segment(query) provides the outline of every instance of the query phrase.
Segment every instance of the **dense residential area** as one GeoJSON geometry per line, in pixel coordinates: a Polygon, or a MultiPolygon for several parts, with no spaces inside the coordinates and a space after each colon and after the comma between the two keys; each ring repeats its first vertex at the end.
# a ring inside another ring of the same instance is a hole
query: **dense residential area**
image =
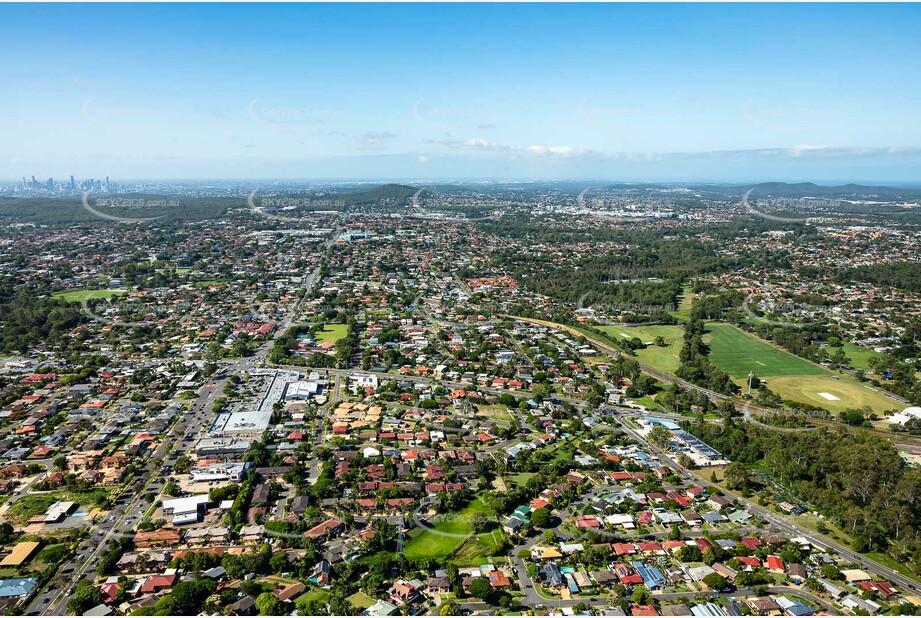
{"type": "Polygon", "coordinates": [[[8,615],[697,615],[895,615],[921,612],[921,306],[918,193],[853,186],[828,192],[785,185],[497,185],[284,187],[259,204],[238,187],[113,184],[110,192],[158,194],[185,206],[175,211],[116,206],[88,211],[65,185],[9,187],[0,199],[0,605],[8,615]]]}

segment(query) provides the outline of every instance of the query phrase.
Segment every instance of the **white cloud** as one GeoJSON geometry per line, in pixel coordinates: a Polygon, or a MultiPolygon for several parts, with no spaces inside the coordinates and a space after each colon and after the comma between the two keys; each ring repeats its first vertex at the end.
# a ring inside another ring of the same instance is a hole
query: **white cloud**
{"type": "Polygon", "coordinates": [[[497,145],[491,144],[486,140],[479,138],[473,138],[464,141],[463,146],[468,148],[489,149],[495,149],[497,145]]]}
{"type": "Polygon", "coordinates": [[[567,146],[552,146],[534,145],[527,148],[527,151],[533,154],[544,156],[546,155],[569,156],[577,153],[575,148],[567,146]]]}
{"type": "Polygon", "coordinates": [[[480,138],[471,138],[463,141],[455,140],[444,140],[438,143],[450,148],[455,149],[501,152],[517,155],[521,154],[539,156],[571,156],[581,152],[572,146],[554,146],[538,145],[524,146],[500,144],[480,138]]]}
{"type": "Polygon", "coordinates": [[[397,135],[386,131],[369,131],[355,138],[359,144],[361,149],[384,149],[389,141],[397,137],[397,135]]]}
{"type": "Polygon", "coordinates": [[[827,147],[823,145],[799,145],[793,146],[790,150],[790,154],[795,157],[798,157],[803,155],[826,150],[827,147]]]}

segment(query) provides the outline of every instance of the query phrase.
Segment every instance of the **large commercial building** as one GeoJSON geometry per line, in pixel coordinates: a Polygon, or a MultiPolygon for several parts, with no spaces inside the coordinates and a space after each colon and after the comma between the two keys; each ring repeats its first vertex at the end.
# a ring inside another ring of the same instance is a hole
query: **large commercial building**
{"type": "Polygon", "coordinates": [[[201,494],[164,501],[162,506],[163,516],[172,517],[172,523],[174,526],[190,524],[199,522],[206,509],[209,499],[208,494],[201,494]]]}
{"type": "Polygon", "coordinates": [[[289,384],[299,382],[300,374],[290,371],[277,371],[272,374],[264,377],[269,381],[264,394],[257,404],[244,404],[240,406],[233,412],[219,414],[209,432],[216,435],[258,437],[269,427],[275,403],[282,401],[289,384]]]}

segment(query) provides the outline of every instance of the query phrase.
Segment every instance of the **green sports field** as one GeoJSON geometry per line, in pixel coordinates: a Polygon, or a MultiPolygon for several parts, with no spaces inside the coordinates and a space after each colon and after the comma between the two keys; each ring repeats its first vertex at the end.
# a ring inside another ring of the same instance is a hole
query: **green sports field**
{"type": "Polygon", "coordinates": [[[73,290],[54,294],[54,298],[60,298],[69,302],[81,302],[85,300],[100,299],[106,299],[111,297],[125,294],[126,290],[104,289],[98,289],[94,290],[73,290]]]}
{"type": "Polygon", "coordinates": [[[704,338],[711,348],[709,358],[711,362],[728,373],[741,385],[750,371],[765,380],[768,388],[786,399],[815,405],[834,412],[867,406],[879,413],[897,407],[898,403],[868,385],[863,384],[848,375],[836,373],[828,369],[793,355],[732,325],[719,323],[707,323],[707,329],[711,332],[704,338]]]}
{"type": "Polygon", "coordinates": [[[868,406],[874,411],[881,414],[888,410],[904,407],[894,400],[884,395],[877,389],[868,384],[862,384],[847,376],[830,374],[822,376],[786,376],[767,379],[767,388],[778,393],[782,398],[812,404],[837,413],[850,408],[861,408],[868,406]]]}
{"type": "Polygon", "coordinates": [[[751,372],[760,377],[791,376],[818,376],[830,374],[828,370],[798,357],[753,336],[730,324],[708,323],[706,328],[711,332],[703,338],[711,349],[709,360],[736,379],[744,379],[751,372]]]}
{"type": "Polygon", "coordinates": [[[631,327],[613,325],[596,327],[614,339],[629,339],[635,337],[648,344],[647,348],[636,351],[637,360],[660,371],[672,373],[680,366],[679,355],[683,342],[683,327],[676,325],[662,325],[631,327]],[[664,347],[659,347],[651,344],[657,336],[663,337],[668,345],[664,347]]]}

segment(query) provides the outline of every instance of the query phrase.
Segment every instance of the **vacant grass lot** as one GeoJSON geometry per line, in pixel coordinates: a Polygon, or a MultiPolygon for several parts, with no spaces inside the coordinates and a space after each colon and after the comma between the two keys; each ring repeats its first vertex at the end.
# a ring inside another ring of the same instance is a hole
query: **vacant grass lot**
{"type": "Polygon", "coordinates": [[[506,476],[505,480],[511,482],[520,487],[524,487],[527,483],[532,477],[536,476],[536,473],[526,472],[521,472],[516,474],[506,476]]]}
{"type": "Polygon", "coordinates": [[[405,555],[409,558],[421,558],[444,557],[450,555],[469,539],[466,535],[472,535],[471,517],[476,513],[481,513],[490,518],[494,518],[493,511],[477,496],[471,503],[461,510],[455,513],[456,517],[450,518],[446,521],[439,521],[433,528],[437,531],[459,536],[447,536],[424,530],[416,536],[405,546],[405,555]]]}
{"type": "Polygon", "coordinates": [[[75,501],[79,507],[75,512],[98,506],[104,503],[108,496],[108,490],[102,489],[94,489],[88,492],[78,493],[64,490],[45,493],[40,493],[24,495],[10,506],[4,517],[12,523],[22,524],[28,521],[31,517],[45,513],[52,504],[59,501],[75,501]]]}
{"type": "Polygon", "coordinates": [[[347,325],[343,324],[326,324],[324,330],[316,332],[317,344],[322,344],[328,342],[334,343],[340,339],[346,337],[347,333],[347,325]]]}
{"type": "Polygon", "coordinates": [[[830,371],[791,354],[739,329],[733,325],[721,323],[707,323],[707,329],[711,332],[703,338],[711,349],[709,360],[735,378],[744,380],[751,371],[760,377],[787,376],[807,376],[830,375],[830,371]]]}
{"type": "Polygon", "coordinates": [[[359,609],[366,609],[374,605],[375,601],[373,599],[363,592],[358,592],[348,597],[347,596],[347,601],[353,606],[359,609]]]}
{"type": "Polygon", "coordinates": [[[477,415],[486,417],[500,421],[509,421],[514,419],[513,415],[509,412],[509,408],[507,406],[500,404],[479,404],[476,406],[477,410],[477,415]]]}
{"type": "Polygon", "coordinates": [[[459,547],[452,557],[451,561],[460,567],[471,566],[478,566],[490,562],[491,557],[499,553],[499,549],[504,538],[504,532],[499,529],[495,529],[489,534],[469,538],[459,547]]]}
{"type": "Polygon", "coordinates": [[[104,289],[98,289],[94,290],[73,290],[54,294],[54,298],[60,298],[68,302],[81,302],[85,300],[100,299],[106,299],[111,297],[125,294],[126,290],[104,289]]]}
{"type": "Polygon", "coordinates": [[[48,509],[56,501],[51,495],[27,495],[22,497],[10,506],[6,514],[6,519],[13,523],[22,524],[26,522],[32,517],[45,513],[48,509]]]}

